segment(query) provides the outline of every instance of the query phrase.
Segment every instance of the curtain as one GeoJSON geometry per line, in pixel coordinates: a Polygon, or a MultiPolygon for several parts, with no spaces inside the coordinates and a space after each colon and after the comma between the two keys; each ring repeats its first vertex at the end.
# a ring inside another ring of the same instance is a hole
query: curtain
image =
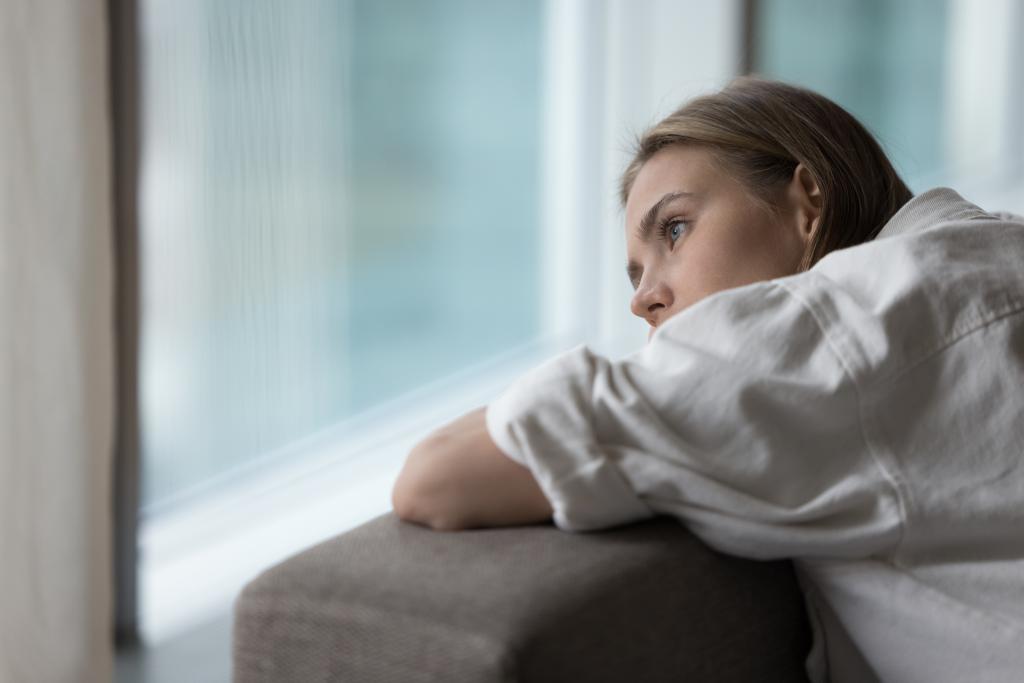
{"type": "Polygon", "coordinates": [[[100,0],[0,0],[0,352],[0,682],[105,681],[112,680],[111,472],[114,431],[114,355],[110,134],[108,96],[106,4],[100,0]]]}

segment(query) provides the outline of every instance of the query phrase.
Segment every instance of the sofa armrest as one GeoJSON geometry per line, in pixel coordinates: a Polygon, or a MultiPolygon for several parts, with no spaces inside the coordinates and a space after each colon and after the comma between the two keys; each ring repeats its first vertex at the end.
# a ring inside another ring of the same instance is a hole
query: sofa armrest
{"type": "Polygon", "coordinates": [[[714,552],[672,518],[662,517],[599,532],[566,533],[549,524],[440,533],[402,520],[390,512],[302,552],[263,572],[245,587],[234,604],[233,675],[235,683],[404,682],[681,681],[803,681],[810,636],[800,592],[791,563],[744,560],[714,552]]]}

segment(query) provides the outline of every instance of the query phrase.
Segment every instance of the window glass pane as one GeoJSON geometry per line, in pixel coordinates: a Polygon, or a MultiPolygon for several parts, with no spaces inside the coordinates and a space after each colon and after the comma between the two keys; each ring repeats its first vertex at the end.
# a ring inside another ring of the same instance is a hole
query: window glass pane
{"type": "Polygon", "coordinates": [[[809,87],[840,103],[872,131],[913,190],[919,179],[929,178],[944,170],[945,100],[948,3],[944,0],[842,0],[822,3],[816,0],[760,0],[754,14],[754,70],[762,75],[809,87]]]}
{"type": "Polygon", "coordinates": [[[537,334],[537,247],[540,98],[540,3],[480,2],[476,0],[380,2],[369,1],[355,3],[352,63],[352,189],[353,229],[349,268],[353,285],[350,346],[355,408],[362,408],[537,334]]]}
{"type": "Polygon", "coordinates": [[[165,2],[141,0],[142,164],[140,215],[142,290],[141,406],[143,437],[143,507],[152,511],[220,476],[422,384],[536,338],[538,331],[538,217],[542,7],[540,1],[410,0],[238,0],[165,2]]]}

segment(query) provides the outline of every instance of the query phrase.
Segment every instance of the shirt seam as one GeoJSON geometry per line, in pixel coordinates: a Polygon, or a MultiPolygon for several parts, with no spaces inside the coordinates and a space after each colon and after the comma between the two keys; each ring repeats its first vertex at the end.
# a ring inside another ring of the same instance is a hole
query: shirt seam
{"type": "Polygon", "coordinates": [[[986,314],[978,314],[967,321],[955,327],[933,347],[915,359],[881,380],[885,384],[890,384],[896,381],[905,374],[968,337],[987,328],[1005,318],[1024,313],[1024,302],[1010,299],[1005,305],[990,311],[986,314]]]}
{"type": "Polygon", "coordinates": [[[881,559],[880,561],[902,574],[918,585],[924,588],[939,601],[971,613],[976,618],[997,626],[1004,631],[1009,630],[1013,636],[1021,632],[1021,624],[1015,620],[979,607],[943,589],[931,581],[924,579],[915,573],[913,569],[895,560],[887,560],[881,559]]]}
{"type": "Polygon", "coordinates": [[[895,496],[899,511],[899,531],[895,546],[891,551],[895,554],[903,546],[908,518],[906,496],[901,480],[887,465],[876,450],[868,436],[864,426],[864,401],[861,389],[846,359],[823,322],[827,316],[817,310],[811,302],[800,295],[784,282],[775,281],[774,284],[783,290],[808,311],[824,338],[829,348],[853,386],[857,398],[858,416],[858,427],[862,440],[869,455],[890,485],[895,496]]]}

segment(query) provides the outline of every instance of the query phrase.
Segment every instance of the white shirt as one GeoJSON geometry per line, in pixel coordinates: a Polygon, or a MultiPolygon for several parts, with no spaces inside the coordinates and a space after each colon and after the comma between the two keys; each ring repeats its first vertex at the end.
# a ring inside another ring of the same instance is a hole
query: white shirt
{"type": "Polygon", "coordinates": [[[486,409],[487,430],[502,451],[531,470],[552,505],[556,527],[568,531],[598,530],[660,515],[674,515],[714,549],[749,558],[794,558],[815,636],[806,667],[813,681],[1024,681],[1024,220],[984,212],[946,187],[913,197],[869,243],[829,253],[807,272],[715,293],[664,321],[644,348],[614,362],[581,345],[549,360],[516,381],[486,409]]]}

